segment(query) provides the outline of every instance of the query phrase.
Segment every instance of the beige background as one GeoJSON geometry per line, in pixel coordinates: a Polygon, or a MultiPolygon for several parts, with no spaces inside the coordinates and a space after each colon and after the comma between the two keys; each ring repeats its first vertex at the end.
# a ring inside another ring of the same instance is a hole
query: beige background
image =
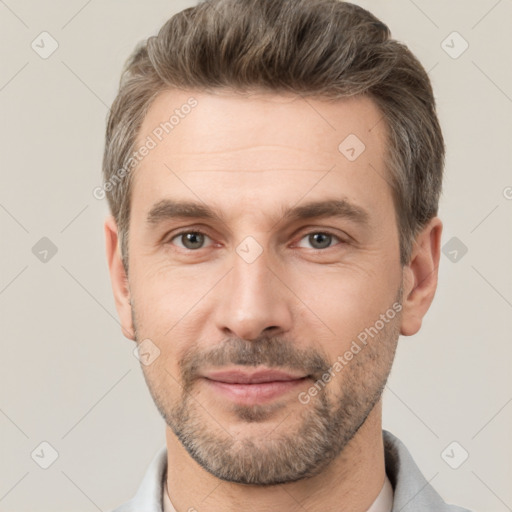
{"type": "MultiPolygon", "coordinates": [[[[92,189],[101,183],[100,169],[107,109],[115,96],[121,67],[136,42],[154,33],[171,14],[195,3],[191,1],[0,0],[0,91],[2,158],[0,198],[1,244],[0,304],[2,333],[0,356],[0,511],[106,511],[132,497],[152,456],[164,442],[164,425],[148,393],[131,342],[122,338],[113,301],[104,253],[102,222],[107,213],[106,202],[93,198],[92,189]],[[46,30],[59,44],[57,51],[44,60],[30,46],[46,30]],[[46,471],[33,461],[45,440],[59,453],[57,459],[46,471]],[[45,236],[57,247],[57,254],[42,263],[31,249],[45,236]]],[[[512,510],[512,321],[512,202],[511,143],[512,139],[511,0],[385,0],[361,2],[389,25],[395,37],[407,43],[431,73],[448,148],[446,179],[440,214],[445,222],[443,244],[455,236],[468,250],[453,263],[450,245],[441,259],[439,292],[419,334],[402,340],[384,399],[384,426],[405,442],[424,474],[447,501],[478,511],[503,512],[512,510]],[[466,449],[470,457],[457,469],[450,468],[440,455],[453,440],[460,444],[452,459],[466,449]],[[455,34],[442,43],[455,30],[470,46],[456,59],[446,53],[460,51],[463,41],[455,34]]]]}

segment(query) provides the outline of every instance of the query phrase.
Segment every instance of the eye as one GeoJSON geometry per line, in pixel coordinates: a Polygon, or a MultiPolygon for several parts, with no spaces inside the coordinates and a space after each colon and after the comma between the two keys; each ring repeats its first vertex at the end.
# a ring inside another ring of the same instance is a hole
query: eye
{"type": "Polygon", "coordinates": [[[170,239],[168,243],[175,243],[179,247],[189,250],[197,250],[203,248],[206,239],[212,240],[204,233],[196,230],[197,231],[183,231],[177,234],[170,239]],[[180,243],[175,242],[177,239],[180,243]]]}
{"type": "Polygon", "coordinates": [[[311,232],[303,237],[299,243],[300,248],[305,246],[301,245],[302,240],[307,240],[308,243],[311,244],[312,248],[316,250],[320,250],[325,249],[331,247],[331,243],[335,240],[339,242],[343,241],[337,236],[333,234],[325,232],[311,232]]]}

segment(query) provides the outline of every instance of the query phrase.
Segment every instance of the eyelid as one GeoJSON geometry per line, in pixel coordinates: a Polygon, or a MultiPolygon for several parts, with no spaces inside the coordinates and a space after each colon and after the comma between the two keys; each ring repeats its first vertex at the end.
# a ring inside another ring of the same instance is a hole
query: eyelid
{"type": "MultiPolygon", "coordinates": [[[[347,244],[352,238],[346,234],[341,235],[336,233],[329,229],[318,226],[316,227],[307,227],[300,230],[298,235],[294,236],[295,242],[292,242],[292,247],[294,247],[307,236],[320,233],[336,238],[341,244],[347,244]]],[[[183,228],[171,234],[167,233],[167,235],[163,237],[164,245],[171,244],[173,240],[185,234],[194,233],[202,235],[214,242],[213,238],[207,234],[207,230],[197,227],[192,226],[190,227],[183,228]]],[[[321,252],[333,248],[339,244],[335,244],[324,249],[318,249],[310,248],[311,250],[321,252]]],[[[194,250],[178,246],[181,249],[192,252],[197,252],[208,247],[203,247],[194,250]]]]}
{"type": "MultiPolygon", "coordinates": [[[[184,228],[176,232],[171,235],[168,233],[164,238],[164,245],[171,244],[173,240],[185,234],[193,233],[196,234],[200,234],[208,238],[213,241],[212,237],[209,236],[204,230],[199,228],[184,228]]],[[[198,249],[194,250],[183,247],[177,246],[181,249],[192,252],[196,252],[200,250],[206,247],[202,247],[198,249]]]]}
{"type": "Polygon", "coordinates": [[[344,238],[344,237],[340,235],[335,233],[328,229],[324,229],[314,228],[300,234],[296,242],[294,242],[294,246],[301,242],[305,238],[313,234],[322,234],[330,236],[338,240],[339,244],[335,244],[323,249],[316,249],[311,247],[310,250],[320,252],[326,251],[335,247],[340,244],[347,244],[348,240],[345,238],[349,238],[348,235],[344,238]]]}

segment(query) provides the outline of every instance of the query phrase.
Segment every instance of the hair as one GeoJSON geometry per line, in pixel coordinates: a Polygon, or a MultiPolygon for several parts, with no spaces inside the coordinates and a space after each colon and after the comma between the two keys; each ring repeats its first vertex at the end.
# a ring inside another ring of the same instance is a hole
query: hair
{"type": "Polygon", "coordinates": [[[387,129],[387,150],[384,156],[390,179],[400,240],[400,259],[402,266],[409,262],[415,237],[437,212],[442,183],[445,149],[431,84],[425,69],[405,45],[391,38],[390,29],[368,11],[356,5],[338,0],[208,0],[176,14],[163,25],[159,32],[139,45],[128,60],[122,73],[118,94],[113,103],[108,120],[103,165],[104,186],[111,212],[117,223],[124,268],[128,271],[128,233],[133,172],[126,172],[126,163],[133,153],[141,125],[153,101],[162,91],[174,89],[212,91],[225,89],[243,93],[254,91],[285,93],[336,100],[361,95],[371,98],[380,110],[387,129]]]}

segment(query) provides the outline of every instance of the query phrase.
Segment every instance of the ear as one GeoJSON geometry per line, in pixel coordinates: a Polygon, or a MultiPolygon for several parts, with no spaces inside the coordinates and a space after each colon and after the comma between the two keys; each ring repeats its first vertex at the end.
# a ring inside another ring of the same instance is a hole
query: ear
{"type": "Polygon", "coordinates": [[[117,226],[114,217],[110,216],[105,220],[104,228],[106,243],[106,252],[111,281],[116,307],[121,323],[121,329],[124,336],[131,340],[135,340],[135,336],[132,319],[132,313],[130,301],[130,294],[127,276],[122,261],[117,226]]]}
{"type": "Polygon", "coordinates": [[[407,336],[413,335],[419,331],[424,316],[428,310],[434,297],[437,286],[440,254],[442,223],[438,217],[433,217],[417,236],[413,244],[410,262],[403,268],[403,309],[400,334],[407,336]]]}

